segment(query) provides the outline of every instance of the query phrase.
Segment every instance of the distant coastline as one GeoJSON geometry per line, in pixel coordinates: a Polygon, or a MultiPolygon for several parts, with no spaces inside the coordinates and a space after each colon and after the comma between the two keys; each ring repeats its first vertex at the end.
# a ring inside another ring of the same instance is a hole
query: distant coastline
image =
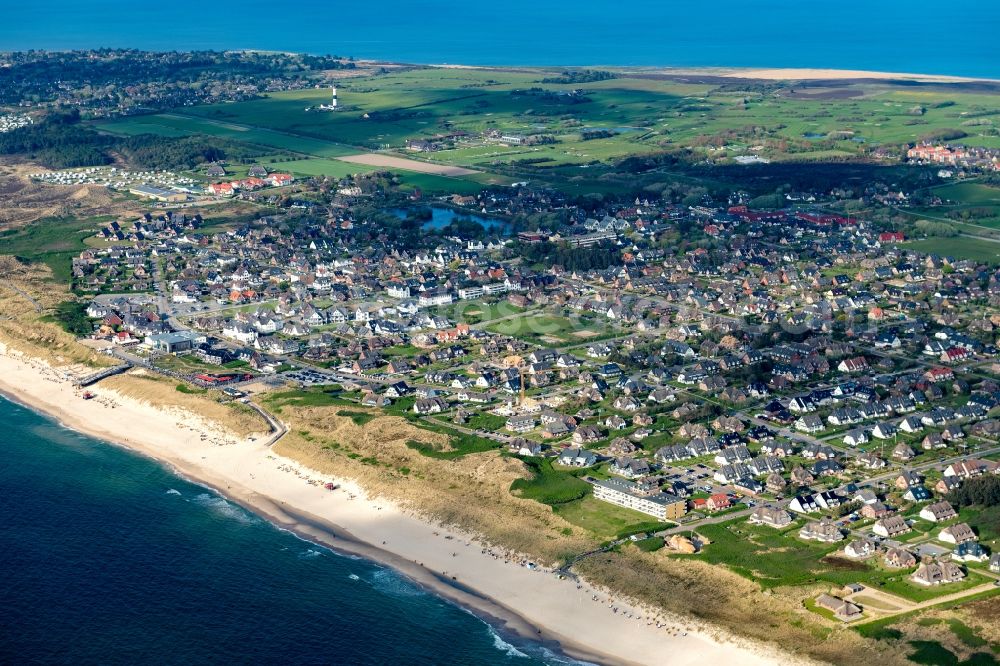
{"type": "MultiPolygon", "coordinates": [[[[633,74],[658,74],[677,77],[690,76],[694,77],[701,76],[753,80],[788,81],[813,81],[876,80],[882,81],[899,80],[927,83],[951,83],[1000,82],[1000,78],[993,78],[864,70],[827,68],[777,67],[769,68],[745,67],[630,67],[609,65],[574,65],[573,68],[605,69],[633,74]]],[[[487,66],[440,64],[430,64],[425,66],[458,69],[521,69],[528,70],[545,68],[542,66],[487,66]]],[[[365,60],[375,64],[405,64],[365,60]]]]}
{"type": "Polygon", "coordinates": [[[776,67],[807,68],[841,68],[854,71],[913,72],[973,78],[1000,78],[995,36],[1000,28],[999,6],[974,0],[955,0],[946,7],[928,0],[915,0],[906,5],[845,0],[833,5],[775,0],[764,3],[724,0],[714,3],[669,3],[640,0],[626,6],[606,0],[587,0],[570,6],[513,0],[498,6],[487,3],[408,3],[389,0],[376,11],[364,4],[307,2],[293,10],[278,10],[262,0],[221,0],[212,5],[211,15],[226,15],[226,22],[215,21],[196,2],[167,6],[123,0],[103,0],[99,6],[68,0],[48,0],[7,6],[0,32],[0,48],[15,50],[126,47],[151,50],[246,49],[341,55],[407,63],[442,63],[493,66],[572,66],[590,62],[625,67],[671,66],[676,68],[735,67],[764,70],[776,67]],[[928,37],[928,17],[966,17],[954,33],[962,48],[939,48],[928,37]]]}

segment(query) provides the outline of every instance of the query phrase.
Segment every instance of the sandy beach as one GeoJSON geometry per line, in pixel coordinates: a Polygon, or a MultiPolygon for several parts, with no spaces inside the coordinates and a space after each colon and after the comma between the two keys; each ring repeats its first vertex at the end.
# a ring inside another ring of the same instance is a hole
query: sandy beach
{"type": "MultiPolygon", "coordinates": [[[[605,69],[637,74],[658,74],[680,76],[710,76],[756,80],[795,81],[874,80],[901,80],[931,83],[997,82],[997,79],[945,75],[820,68],[744,68],[722,67],[625,67],[618,65],[591,64],[576,66],[577,69],[605,69]]],[[[531,72],[538,68],[514,66],[478,66],[451,64],[435,64],[430,66],[446,69],[492,69],[531,72]]]]}
{"type": "Polygon", "coordinates": [[[190,413],[160,409],[95,385],[95,399],[85,400],[64,372],[0,346],[0,392],[58,420],[65,426],[127,447],[166,463],[188,478],[213,488],[228,498],[313,541],[391,566],[425,587],[464,606],[501,629],[545,642],[576,658],[601,663],[686,665],[705,662],[740,663],[744,666],[799,662],[696,630],[693,623],[637,607],[577,580],[561,579],[549,571],[529,567],[515,555],[489,547],[469,535],[436,526],[384,500],[370,499],[356,484],[305,469],[293,461],[270,453],[266,434],[240,439],[190,413]],[[338,486],[334,491],[324,487],[328,482],[338,486]]]}
{"type": "Polygon", "coordinates": [[[902,80],[926,82],[955,83],[989,80],[955,76],[857,70],[790,68],[769,68],[765,69],[741,69],[718,73],[723,76],[762,80],[833,80],[856,79],[902,80]]]}

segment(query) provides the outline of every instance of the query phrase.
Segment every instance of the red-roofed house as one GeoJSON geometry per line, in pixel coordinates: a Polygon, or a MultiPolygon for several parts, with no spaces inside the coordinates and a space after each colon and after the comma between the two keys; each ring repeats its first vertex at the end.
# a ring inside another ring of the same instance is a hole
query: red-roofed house
{"type": "Polygon", "coordinates": [[[224,183],[213,183],[208,185],[207,188],[209,192],[217,196],[231,196],[234,192],[232,183],[226,182],[224,183]]]}
{"type": "Polygon", "coordinates": [[[924,376],[929,382],[937,383],[949,381],[954,378],[954,373],[950,368],[940,367],[935,367],[925,372],[924,376]]]}
{"type": "Polygon", "coordinates": [[[972,355],[970,351],[961,347],[951,347],[943,352],[940,358],[941,362],[950,363],[955,363],[967,359],[972,355]]]}
{"type": "Polygon", "coordinates": [[[726,509],[730,507],[731,503],[727,495],[723,493],[718,493],[710,495],[706,502],[706,507],[712,511],[716,511],[726,509]]]}

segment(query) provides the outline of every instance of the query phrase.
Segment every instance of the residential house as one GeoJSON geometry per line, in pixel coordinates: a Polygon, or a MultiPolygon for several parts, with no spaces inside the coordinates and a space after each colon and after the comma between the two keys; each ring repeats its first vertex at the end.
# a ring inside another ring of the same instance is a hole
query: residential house
{"type": "Polygon", "coordinates": [[[839,527],[832,521],[823,520],[818,522],[811,522],[802,527],[799,532],[799,537],[805,540],[813,540],[825,543],[833,543],[844,539],[844,536],[839,527]]]}
{"type": "Polygon", "coordinates": [[[858,619],[862,616],[862,609],[854,603],[826,594],[820,594],[815,601],[817,606],[833,613],[836,618],[842,621],[847,622],[858,619]]]}
{"type": "Polygon", "coordinates": [[[875,543],[866,539],[859,539],[853,541],[845,547],[844,551],[847,556],[854,559],[863,559],[874,555],[877,551],[877,547],[875,543]]]}
{"type": "Polygon", "coordinates": [[[964,579],[966,574],[960,566],[949,562],[930,562],[920,564],[916,571],[911,575],[911,580],[915,583],[925,586],[934,586],[951,583],[958,582],[964,579]]]}
{"type": "Polygon", "coordinates": [[[940,522],[949,520],[957,517],[957,513],[949,501],[943,500],[923,507],[919,514],[920,518],[932,522],[940,522]]]}
{"type": "Polygon", "coordinates": [[[970,526],[966,523],[960,523],[941,529],[938,535],[938,540],[948,543],[955,544],[960,544],[978,540],[977,536],[970,526]]]}
{"type": "Polygon", "coordinates": [[[594,452],[581,448],[567,448],[561,452],[557,460],[560,465],[575,467],[589,467],[597,462],[597,456],[594,452]]]}
{"type": "Polygon", "coordinates": [[[762,525],[777,528],[782,528],[788,526],[793,520],[791,514],[787,511],[777,506],[757,506],[752,512],[748,520],[751,524],[762,525]]]}
{"type": "Polygon", "coordinates": [[[903,548],[889,548],[885,553],[883,560],[886,566],[890,568],[910,568],[916,566],[917,562],[916,557],[910,552],[903,548]]]}
{"type": "Polygon", "coordinates": [[[872,532],[880,536],[888,538],[893,538],[899,535],[909,532],[912,528],[902,516],[895,515],[883,518],[877,521],[872,528],[872,532]]]}

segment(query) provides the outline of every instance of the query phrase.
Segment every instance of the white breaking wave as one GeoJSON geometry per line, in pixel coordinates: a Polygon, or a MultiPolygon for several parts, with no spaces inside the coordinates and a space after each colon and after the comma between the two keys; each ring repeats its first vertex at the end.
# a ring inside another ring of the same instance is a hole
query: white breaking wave
{"type": "Polygon", "coordinates": [[[399,597],[410,597],[423,596],[425,592],[390,569],[377,569],[371,576],[371,582],[374,588],[384,593],[399,597]]]}
{"type": "Polygon", "coordinates": [[[500,635],[490,628],[490,633],[493,638],[494,647],[498,650],[512,657],[529,658],[529,656],[516,648],[516,647],[502,639],[500,635]]]}
{"type": "Polygon", "coordinates": [[[353,574],[349,574],[348,578],[355,581],[360,580],[359,576],[356,576],[358,575],[351,573],[353,574]]]}
{"type": "Polygon", "coordinates": [[[243,524],[252,524],[256,522],[255,517],[237,506],[220,497],[205,493],[196,496],[193,500],[195,503],[208,508],[219,515],[236,521],[243,524]]]}
{"type": "Polygon", "coordinates": [[[175,489],[171,488],[166,491],[165,494],[171,495],[175,495],[180,496],[181,492],[175,489]]]}

